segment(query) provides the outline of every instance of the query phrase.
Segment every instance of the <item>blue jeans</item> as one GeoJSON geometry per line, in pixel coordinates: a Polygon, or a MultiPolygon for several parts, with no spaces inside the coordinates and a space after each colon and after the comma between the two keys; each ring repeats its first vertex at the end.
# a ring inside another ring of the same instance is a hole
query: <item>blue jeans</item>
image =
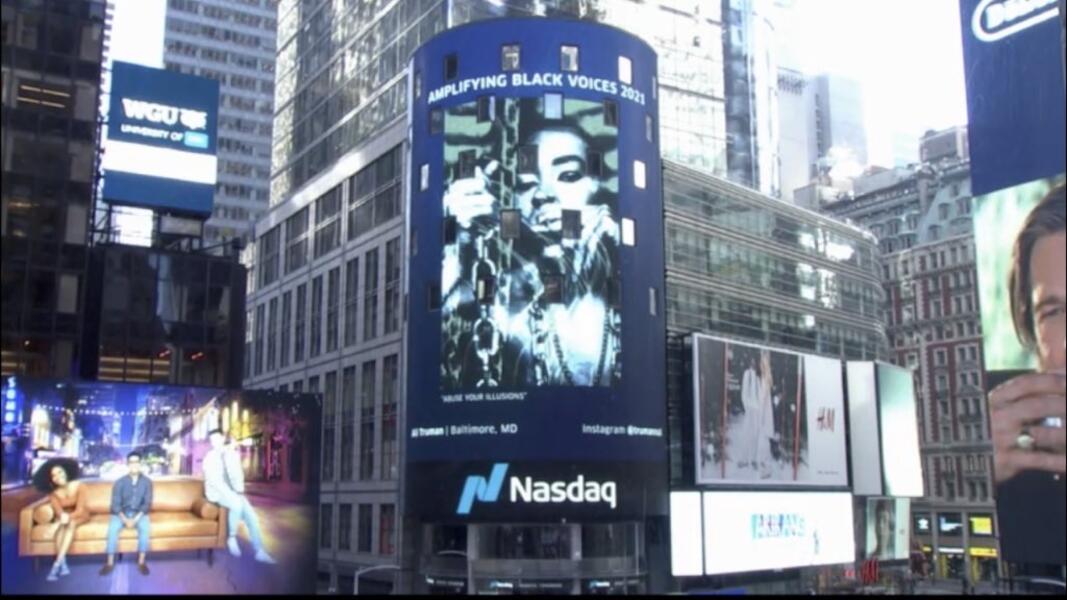
{"type": "MultiPolygon", "coordinates": [[[[117,515],[111,515],[108,529],[106,549],[108,555],[115,555],[119,536],[124,526],[122,519],[117,515]]],[[[148,515],[142,515],[138,520],[135,525],[138,531],[138,553],[147,553],[149,544],[149,519],[148,515]]]]}
{"type": "Polygon", "coordinates": [[[251,542],[255,551],[262,549],[262,538],[258,518],[253,507],[245,496],[234,493],[220,500],[219,504],[228,509],[228,535],[233,537],[238,534],[240,522],[244,522],[248,530],[251,542]]]}

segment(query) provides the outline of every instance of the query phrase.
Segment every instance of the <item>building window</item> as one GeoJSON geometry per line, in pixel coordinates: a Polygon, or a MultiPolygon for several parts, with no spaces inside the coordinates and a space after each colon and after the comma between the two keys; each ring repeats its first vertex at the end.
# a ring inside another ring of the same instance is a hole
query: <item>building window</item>
{"type": "Polygon", "coordinates": [[[345,288],[344,333],[344,343],[346,347],[353,345],[357,342],[358,293],[359,289],[359,266],[358,257],[350,260],[346,263],[345,288]]]}
{"type": "Polygon", "coordinates": [[[420,191],[426,191],[429,186],[429,164],[424,164],[420,166],[420,183],[419,187],[420,191]]]}
{"type": "Polygon", "coordinates": [[[296,290],[296,302],[294,320],[293,362],[297,363],[304,361],[307,296],[306,291],[306,284],[300,284],[296,290]]]}
{"type": "Polygon", "coordinates": [[[341,503],[339,509],[339,533],[338,550],[345,551],[351,551],[352,509],[352,504],[348,503],[341,503]]]}
{"type": "Polygon", "coordinates": [[[342,431],[341,440],[340,481],[349,481],[353,480],[355,451],[354,444],[354,429],[356,389],[356,369],[353,365],[344,369],[342,375],[341,400],[341,425],[342,431]]]}
{"type": "Polygon", "coordinates": [[[276,226],[264,235],[259,242],[259,247],[260,287],[268,285],[277,280],[279,269],[280,243],[281,226],[276,226]]]}
{"type": "Polygon", "coordinates": [[[339,329],[340,291],[340,266],[328,271],[327,290],[326,333],[326,352],[337,350],[338,346],[339,329]]]}
{"type": "Polygon", "coordinates": [[[366,253],[364,261],[363,334],[364,341],[374,339],[377,335],[377,322],[378,300],[377,294],[378,288],[378,274],[379,262],[377,249],[372,249],[366,253]]]}
{"type": "Polygon", "coordinates": [[[279,349],[279,366],[285,368],[289,363],[290,351],[292,318],[291,291],[287,291],[282,294],[281,313],[281,329],[279,349]]]}
{"type": "Polygon", "coordinates": [[[322,351],[322,313],[323,291],[323,278],[321,275],[314,278],[312,282],[311,300],[309,326],[310,330],[309,351],[309,358],[314,358],[320,355],[322,351]]]}
{"type": "Polygon", "coordinates": [[[565,72],[577,72],[579,69],[579,50],[578,46],[570,45],[562,45],[560,50],[561,70],[565,72]]]}
{"type": "Polygon", "coordinates": [[[305,208],[288,218],[285,223],[287,248],[286,253],[286,264],[285,269],[286,275],[307,264],[307,236],[309,221],[309,208],[305,208]]]}
{"type": "Polygon", "coordinates": [[[420,71],[416,71],[413,78],[413,95],[416,99],[421,97],[422,82],[421,73],[420,71]]]}
{"type": "Polygon", "coordinates": [[[342,202],[340,184],[315,201],[316,226],[314,258],[320,258],[340,245],[340,218],[342,202]]]}
{"type": "Polygon", "coordinates": [[[520,69],[520,46],[516,44],[508,44],[501,47],[501,67],[503,71],[516,71],[520,69]]]}
{"type": "Polygon", "coordinates": [[[495,117],[495,97],[491,96],[482,96],[477,99],[477,122],[487,122],[492,121],[495,117]]]}
{"type": "Polygon", "coordinates": [[[561,213],[562,223],[562,235],[563,239],[568,239],[575,240],[580,239],[582,227],[581,218],[581,210],[562,209],[561,213]]]}
{"type": "Polygon", "coordinates": [[[433,135],[442,134],[444,127],[444,114],[442,109],[438,108],[430,109],[430,134],[433,135]]]}
{"type": "Polygon", "coordinates": [[[519,145],[517,152],[517,169],[519,173],[537,173],[538,167],[538,146],[534,145],[519,145]]]}
{"type": "Polygon", "coordinates": [[[445,80],[448,81],[456,78],[458,74],[458,58],[456,54],[448,54],[444,60],[445,80]]]}
{"type": "Polygon", "coordinates": [[[477,151],[472,149],[459,152],[458,156],[457,173],[457,178],[462,179],[474,178],[477,165],[477,151]]]}
{"type": "Polygon", "coordinates": [[[278,297],[272,297],[269,302],[267,329],[266,367],[268,371],[273,371],[276,367],[277,345],[278,321],[278,297]]]}
{"type": "Polygon", "coordinates": [[[645,162],[636,159],[633,164],[634,170],[634,186],[639,189],[645,189],[646,185],[646,179],[645,162]]]}
{"type": "Polygon", "coordinates": [[[264,328],[265,320],[264,315],[266,304],[261,304],[256,307],[255,323],[254,346],[255,350],[254,363],[254,374],[258,376],[263,372],[263,360],[264,328]]]}
{"type": "Polygon", "coordinates": [[[400,249],[400,237],[387,241],[385,251],[385,279],[384,334],[390,334],[399,330],[401,306],[400,301],[401,262],[400,249]]]}
{"type": "Polygon", "coordinates": [[[319,539],[321,548],[328,549],[332,547],[332,534],[334,529],[332,524],[333,510],[333,505],[324,503],[320,505],[320,528],[319,539]]]}
{"type": "Polygon", "coordinates": [[[393,555],[395,551],[395,542],[394,538],[395,528],[395,506],[392,504],[382,504],[380,510],[379,554],[387,556],[393,555]]]}
{"type": "Polygon", "coordinates": [[[364,553],[372,553],[372,539],[373,507],[371,504],[359,504],[358,509],[357,552],[364,553]]]}
{"type": "Polygon", "coordinates": [[[588,151],[586,155],[586,162],[587,174],[592,177],[603,177],[603,157],[602,153],[594,151],[588,151]]]}
{"type": "Polygon", "coordinates": [[[633,219],[627,218],[623,218],[621,222],[621,234],[622,244],[625,246],[635,246],[635,223],[633,219]]]}
{"type": "Polygon", "coordinates": [[[544,96],[544,107],[543,114],[546,119],[561,119],[563,116],[563,98],[562,94],[556,93],[546,93],[544,96]]]}
{"type": "Polygon", "coordinates": [[[383,358],[382,369],[382,437],[380,477],[385,480],[396,480],[398,475],[397,409],[399,386],[399,364],[398,355],[390,355],[383,358]]]}
{"type": "Polygon", "coordinates": [[[630,59],[624,56],[618,56],[618,62],[619,80],[623,83],[628,84],[632,84],[632,63],[630,59]]]}
{"type": "Polygon", "coordinates": [[[360,441],[359,479],[363,481],[373,479],[375,440],[375,390],[376,364],[374,360],[363,362],[361,373],[361,387],[360,418],[361,422],[360,441]]]}
{"type": "Polygon", "coordinates": [[[521,219],[520,212],[516,209],[500,209],[500,224],[501,238],[507,240],[512,240],[519,239],[521,232],[521,219]]]}
{"type": "Polygon", "coordinates": [[[645,129],[646,133],[646,140],[651,143],[654,139],[654,118],[650,115],[646,115],[646,125],[645,129]]]}
{"type": "Polygon", "coordinates": [[[603,112],[604,124],[607,126],[618,126],[618,105],[613,100],[605,100],[603,103],[603,112]]]}

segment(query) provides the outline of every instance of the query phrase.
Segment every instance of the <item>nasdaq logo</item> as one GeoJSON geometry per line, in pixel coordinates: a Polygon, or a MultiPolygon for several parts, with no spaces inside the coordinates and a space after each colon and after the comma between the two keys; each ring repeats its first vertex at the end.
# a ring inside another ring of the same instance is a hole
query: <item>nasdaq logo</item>
{"type": "Polygon", "coordinates": [[[978,40],[989,43],[997,41],[1018,33],[1045,21],[1055,18],[1059,11],[1055,0],[981,0],[971,18],[972,32],[978,40]]]}
{"type": "Polygon", "coordinates": [[[459,515],[469,515],[473,504],[476,499],[482,502],[496,502],[498,498],[508,467],[508,463],[496,463],[493,468],[488,480],[482,476],[472,475],[467,478],[456,512],[459,515]]]}
{"type": "MultiPolygon", "coordinates": [[[[588,480],[580,473],[573,481],[547,481],[535,480],[531,477],[513,476],[509,478],[509,501],[514,504],[602,503],[608,505],[612,511],[617,508],[617,487],[614,481],[597,482],[588,480]]],[[[472,475],[467,478],[456,511],[457,515],[469,515],[475,500],[486,503],[498,502],[509,464],[505,463],[496,463],[488,479],[482,476],[472,475]]]]}

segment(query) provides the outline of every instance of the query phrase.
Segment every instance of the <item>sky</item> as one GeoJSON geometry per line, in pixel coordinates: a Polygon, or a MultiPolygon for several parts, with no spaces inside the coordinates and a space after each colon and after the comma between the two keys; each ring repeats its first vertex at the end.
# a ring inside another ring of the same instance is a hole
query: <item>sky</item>
{"type": "Polygon", "coordinates": [[[112,26],[110,55],[112,59],[157,68],[163,68],[163,46],[166,5],[166,0],[112,0],[115,9],[112,26]]]}
{"type": "MultiPolygon", "coordinates": [[[[781,5],[793,5],[777,14],[776,32],[779,37],[779,63],[784,66],[792,66],[812,75],[827,73],[851,77],[860,83],[863,95],[870,163],[892,166],[894,138],[916,139],[927,129],[939,129],[967,123],[958,0],[776,0],[781,5]]],[[[166,0],[113,0],[116,6],[112,37],[112,58],[162,68],[166,0]]]]}
{"type": "Polygon", "coordinates": [[[779,12],[780,62],[784,67],[789,62],[809,74],[827,73],[847,76],[857,80],[862,88],[870,160],[872,164],[891,165],[894,133],[917,137],[928,129],[939,129],[967,123],[963,63],[958,0],[782,0],[781,4],[792,4],[794,9],[779,12]]]}

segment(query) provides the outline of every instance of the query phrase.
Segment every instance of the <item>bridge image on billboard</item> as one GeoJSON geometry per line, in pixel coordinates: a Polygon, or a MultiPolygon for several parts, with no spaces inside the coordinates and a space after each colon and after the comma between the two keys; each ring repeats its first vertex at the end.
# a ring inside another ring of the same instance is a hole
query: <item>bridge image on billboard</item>
{"type": "Polygon", "coordinates": [[[607,124],[603,103],[568,98],[555,106],[539,98],[495,98],[486,110],[499,112],[499,118],[489,120],[477,101],[449,108],[444,117],[447,186],[442,208],[449,222],[442,257],[442,391],[551,385],[608,386],[620,380],[621,308],[617,294],[619,227],[617,212],[617,126],[607,124]]]}

